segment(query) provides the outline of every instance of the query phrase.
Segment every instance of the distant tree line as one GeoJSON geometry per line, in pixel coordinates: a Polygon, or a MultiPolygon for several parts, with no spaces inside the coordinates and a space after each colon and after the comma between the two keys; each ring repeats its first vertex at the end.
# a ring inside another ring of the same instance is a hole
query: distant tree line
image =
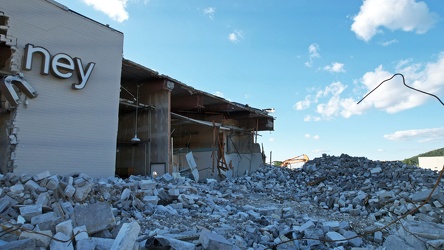
{"type": "Polygon", "coordinates": [[[433,150],[410,158],[404,159],[402,162],[409,165],[419,165],[419,162],[418,157],[429,157],[440,156],[444,156],[444,148],[440,148],[440,149],[433,150]]]}

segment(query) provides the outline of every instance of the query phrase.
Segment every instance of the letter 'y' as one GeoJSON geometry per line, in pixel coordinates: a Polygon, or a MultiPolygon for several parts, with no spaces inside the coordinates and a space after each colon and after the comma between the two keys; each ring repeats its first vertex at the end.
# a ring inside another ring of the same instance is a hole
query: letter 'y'
{"type": "Polygon", "coordinates": [[[78,90],[83,89],[86,85],[89,78],[90,77],[95,65],[95,63],[93,62],[88,63],[85,69],[84,70],[82,62],[80,58],[75,58],[76,67],[77,74],[80,81],[79,83],[74,83],[72,84],[72,88],[78,90]]]}

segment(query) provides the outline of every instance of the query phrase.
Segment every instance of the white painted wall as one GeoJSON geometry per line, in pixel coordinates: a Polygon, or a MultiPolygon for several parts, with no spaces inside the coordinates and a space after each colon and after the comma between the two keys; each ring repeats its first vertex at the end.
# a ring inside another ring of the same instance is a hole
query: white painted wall
{"type": "Polygon", "coordinates": [[[444,163],[444,156],[439,156],[441,157],[418,157],[419,165],[420,168],[429,169],[440,171],[443,167],[444,163]]]}
{"type": "Polygon", "coordinates": [[[15,174],[33,174],[48,170],[53,174],[67,174],[75,172],[82,172],[94,177],[106,177],[114,175],[115,167],[116,141],[118,122],[118,112],[123,43],[123,34],[82,16],[68,11],[48,1],[42,0],[0,0],[0,9],[9,19],[8,35],[16,37],[18,51],[24,55],[24,48],[27,43],[46,48],[53,56],[59,53],[82,59],[84,68],[88,62],[95,62],[96,65],[85,88],[80,90],[71,89],[71,84],[79,81],[76,72],[70,79],[60,79],[51,74],[45,75],[40,74],[41,57],[36,55],[33,60],[33,67],[31,71],[22,70],[24,77],[40,94],[36,99],[28,99],[27,108],[23,103],[19,105],[14,127],[18,128],[18,144],[16,149],[15,174]]]}

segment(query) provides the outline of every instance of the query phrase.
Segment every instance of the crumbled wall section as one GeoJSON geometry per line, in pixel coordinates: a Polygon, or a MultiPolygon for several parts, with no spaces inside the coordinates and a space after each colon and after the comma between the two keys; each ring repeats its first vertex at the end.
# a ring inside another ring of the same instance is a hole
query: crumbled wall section
{"type": "MultiPolygon", "coordinates": [[[[18,142],[17,137],[18,129],[14,127],[14,119],[16,115],[16,111],[14,106],[12,106],[5,96],[8,93],[4,93],[7,89],[5,84],[3,91],[0,92],[0,131],[2,135],[0,138],[0,173],[4,174],[8,172],[12,172],[15,164],[15,149],[18,142]]],[[[9,75],[18,73],[20,69],[20,56],[17,50],[16,43],[16,39],[9,35],[8,36],[9,21],[9,17],[0,11],[0,76],[3,78],[9,75]]],[[[14,88],[10,90],[19,98],[20,92],[16,93],[14,88]]],[[[3,85],[5,83],[1,81],[3,85]]]]}

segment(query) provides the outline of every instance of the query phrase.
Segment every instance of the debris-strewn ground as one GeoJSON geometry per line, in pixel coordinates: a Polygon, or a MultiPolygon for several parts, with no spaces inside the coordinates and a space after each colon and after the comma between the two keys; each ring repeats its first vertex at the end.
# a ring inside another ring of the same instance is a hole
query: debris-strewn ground
{"type": "Polygon", "coordinates": [[[155,178],[134,175],[125,180],[115,177],[95,180],[84,174],[65,176],[54,175],[46,171],[34,176],[7,174],[0,177],[0,222],[0,249],[221,249],[434,249],[444,249],[444,195],[442,182],[431,195],[439,176],[437,172],[421,169],[398,162],[388,162],[372,161],[363,157],[351,157],[344,154],[340,156],[325,156],[308,161],[301,169],[289,169],[265,165],[252,175],[220,181],[210,179],[199,183],[184,177],[175,179],[168,174],[155,178]]]}

